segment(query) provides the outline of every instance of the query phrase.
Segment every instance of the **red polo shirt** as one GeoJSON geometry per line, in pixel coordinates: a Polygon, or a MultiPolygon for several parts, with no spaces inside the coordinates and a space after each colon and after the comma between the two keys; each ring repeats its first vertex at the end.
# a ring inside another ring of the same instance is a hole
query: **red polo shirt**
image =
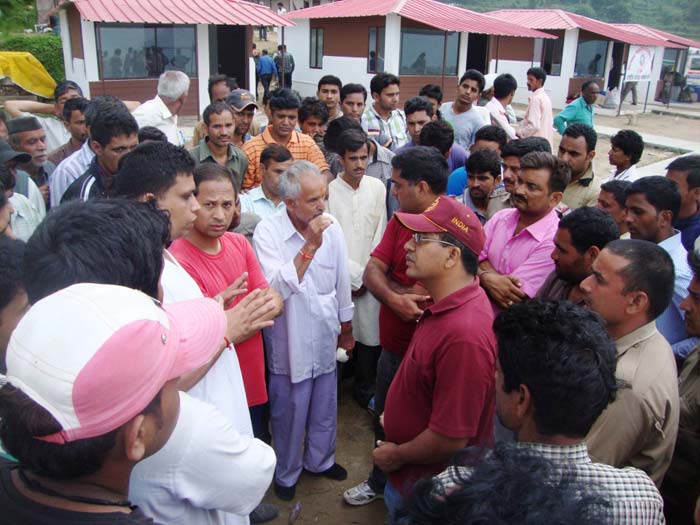
{"type": "MultiPolygon", "coordinates": [[[[496,343],[492,328],[494,314],[488,298],[476,279],[475,283],[459,290],[427,308],[417,327],[407,353],[389,389],[384,412],[384,426],[387,441],[400,444],[413,440],[426,429],[450,438],[469,438],[468,446],[490,447],[493,442],[493,416],[495,405],[495,376],[496,343]]],[[[391,483],[406,497],[412,486],[418,479],[440,473],[446,466],[446,462],[420,465],[406,465],[390,474],[391,483]]]]}
{"type": "MultiPolygon", "coordinates": [[[[381,241],[373,251],[370,256],[377,258],[389,267],[389,278],[403,286],[411,287],[417,282],[406,275],[406,253],[404,246],[412,236],[413,232],[402,226],[393,216],[387,226],[381,241]]],[[[416,323],[403,321],[387,306],[382,302],[379,313],[379,332],[380,344],[383,349],[399,356],[403,357],[407,350],[416,327],[416,323]]]]}

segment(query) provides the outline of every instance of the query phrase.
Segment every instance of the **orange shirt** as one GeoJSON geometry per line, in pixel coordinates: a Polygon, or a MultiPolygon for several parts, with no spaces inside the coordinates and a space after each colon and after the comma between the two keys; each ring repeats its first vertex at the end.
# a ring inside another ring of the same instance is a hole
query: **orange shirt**
{"type": "MultiPolygon", "coordinates": [[[[255,187],[261,184],[262,178],[260,171],[260,159],[262,151],[269,145],[276,143],[271,134],[269,126],[262,133],[243,144],[242,148],[248,157],[248,168],[243,181],[242,188],[245,190],[255,187]]],[[[321,171],[329,169],[323,153],[312,138],[297,131],[293,131],[287,144],[281,144],[289,150],[294,160],[306,160],[315,164],[321,171]]]]}

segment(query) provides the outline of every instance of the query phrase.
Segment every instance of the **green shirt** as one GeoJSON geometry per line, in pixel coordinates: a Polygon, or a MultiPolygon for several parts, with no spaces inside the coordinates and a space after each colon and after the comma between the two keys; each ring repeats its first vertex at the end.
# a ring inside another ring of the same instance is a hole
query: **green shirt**
{"type": "MultiPolygon", "coordinates": [[[[240,149],[232,144],[229,144],[227,160],[225,166],[233,171],[237,193],[241,191],[243,176],[246,172],[248,167],[248,159],[246,154],[240,149]]],[[[194,159],[197,166],[202,163],[207,162],[216,162],[208,146],[208,140],[202,139],[197,146],[189,151],[194,159]]]]}
{"type": "Polygon", "coordinates": [[[554,126],[560,134],[563,134],[569,124],[582,123],[593,127],[593,107],[585,102],[582,96],[580,96],[568,105],[558,114],[553,118],[554,126]]]}

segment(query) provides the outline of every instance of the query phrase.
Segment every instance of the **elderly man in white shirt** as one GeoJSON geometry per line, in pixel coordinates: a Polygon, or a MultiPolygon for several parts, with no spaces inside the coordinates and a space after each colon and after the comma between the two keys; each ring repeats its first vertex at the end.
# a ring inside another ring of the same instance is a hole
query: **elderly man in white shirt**
{"type": "Polygon", "coordinates": [[[337,480],[346,479],[347,471],[335,462],[337,414],[336,348],[352,349],[354,345],[352,330],[353,307],[346,245],[341,228],[330,216],[325,214],[326,179],[315,165],[307,161],[296,161],[280,176],[280,192],[284,199],[287,210],[266,217],[256,227],[253,242],[261,267],[270,286],[280,293],[284,301],[284,313],[264,332],[270,375],[268,386],[271,409],[271,425],[274,447],[278,459],[274,481],[275,492],[282,500],[294,499],[296,485],[302,469],[337,480]]]}
{"type": "Polygon", "coordinates": [[[379,302],[363,285],[362,277],[371,253],[381,240],[387,223],[386,204],[386,189],[381,180],[366,175],[369,156],[367,135],[363,131],[351,129],[340,134],[337,143],[337,151],[343,165],[343,171],[329,185],[328,210],[337,220],[343,231],[348,251],[352,293],[355,305],[353,321],[353,333],[356,343],[353,357],[356,363],[353,397],[365,407],[373,395],[377,362],[381,350],[379,340],[379,302]]]}
{"type": "Polygon", "coordinates": [[[184,105],[187,98],[191,79],[184,73],[175,69],[162,73],[159,79],[156,97],[141,104],[133,113],[140,128],[147,126],[154,126],[165,133],[169,142],[177,146],[182,146],[185,142],[183,135],[177,126],[177,115],[184,105]]]}

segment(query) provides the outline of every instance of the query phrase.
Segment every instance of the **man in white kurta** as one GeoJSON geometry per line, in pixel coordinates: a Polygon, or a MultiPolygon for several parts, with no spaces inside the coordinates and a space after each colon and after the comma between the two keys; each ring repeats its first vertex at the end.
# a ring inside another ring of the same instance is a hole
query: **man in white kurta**
{"type": "Polygon", "coordinates": [[[380,241],[386,227],[386,189],[380,180],[365,175],[369,157],[366,134],[359,130],[348,130],[341,134],[338,140],[338,151],[345,169],[329,185],[328,210],[337,220],[343,231],[348,251],[350,276],[354,303],[353,332],[356,343],[353,355],[356,365],[354,380],[353,395],[362,406],[366,407],[373,394],[376,377],[376,365],[381,349],[379,345],[379,301],[363,287],[362,277],[371,253],[380,241]]]}
{"type": "Polygon", "coordinates": [[[258,225],[254,233],[253,242],[261,267],[270,286],[280,293],[284,302],[284,312],[264,334],[270,376],[268,385],[271,410],[271,427],[274,447],[278,460],[275,475],[275,491],[280,498],[291,501],[302,468],[338,480],[348,476],[344,469],[335,463],[335,449],[337,414],[336,349],[340,347],[350,350],[354,345],[352,334],[353,309],[347,251],[341,227],[325,212],[326,181],[316,166],[306,161],[296,161],[280,178],[280,190],[287,210],[266,217],[258,225]]]}

